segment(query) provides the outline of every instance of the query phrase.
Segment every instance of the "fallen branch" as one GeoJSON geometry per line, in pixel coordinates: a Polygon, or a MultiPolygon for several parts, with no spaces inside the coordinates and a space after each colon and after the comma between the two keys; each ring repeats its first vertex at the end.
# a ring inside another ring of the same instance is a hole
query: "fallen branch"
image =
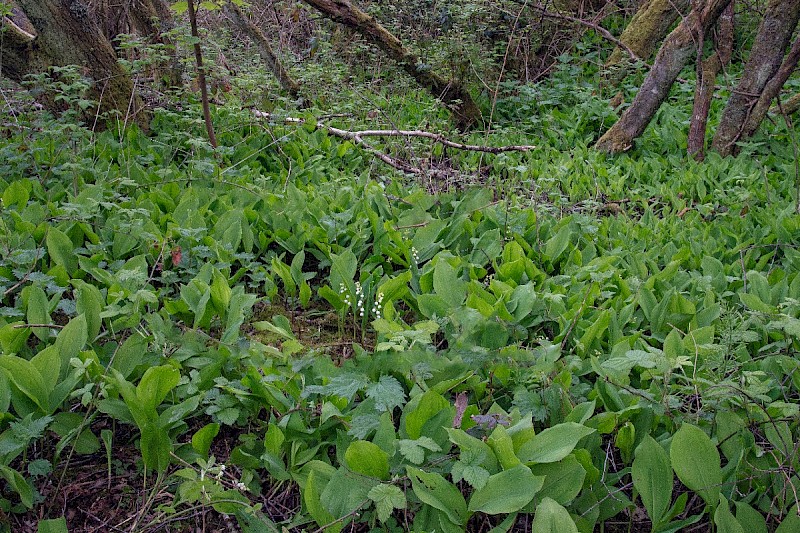
{"type": "MultiPolygon", "coordinates": [[[[414,174],[423,174],[425,171],[389,155],[377,149],[363,138],[368,137],[412,137],[429,139],[443,146],[459,150],[481,152],[493,154],[516,151],[530,151],[537,147],[532,145],[510,145],[497,147],[459,143],[450,140],[441,134],[420,130],[402,130],[398,129],[380,130],[366,130],[354,131],[346,130],[327,125],[317,120],[315,127],[319,129],[323,129],[333,136],[353,141],[385,163],[399,170],[414,174]]],[[[306,119],[291,117],[277,117],[269,113],[254,110],[253,114],[258,118],[270,120],[279,120],[286,124],[302,125],[306,123],[306,119]]]]}

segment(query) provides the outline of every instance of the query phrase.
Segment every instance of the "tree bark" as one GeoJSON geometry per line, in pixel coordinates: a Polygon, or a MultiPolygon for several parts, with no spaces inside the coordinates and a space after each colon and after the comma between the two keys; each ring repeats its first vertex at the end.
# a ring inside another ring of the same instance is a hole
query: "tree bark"
{"type": "Polygon", "coordinates": [[[403,45],[401,41],[372,17],[355,6],[348,0],[303,0],[332,20],[348,27],[360,34],[379,48],[402,67],[404,71],[435,96],[443,101],[452,111],[457,126],[460,130],[465,130],[481,119],[481,112],[469,93],[458,80],[448,80],[433,72],[427,65],[423,65],[418,56],[403,45]]]}
{"type": "MultiPolygon", "coordinates": [[[[647,60],[657,49],[659,45],[669,33],[675,22],[687,9],[689,5],[689,0],[649,0],[641,5],[618,39],[627,46],[635,55],[643,60],[647,60]]],[[[627,67],[630,60],[629,52],[618,46],[612,52],[604,66],[607,72],[607,80],[613,85],[618,84],[627,72],[627,67]]]]}
{"type": "Polygon", "coordinates": [[[795,94],[786,100],[781,102],[781,106],[774,105],[770,110],[770,114],[781,114],[782,112],[788,115],[791,115],[800,110],[800,94],[795,94]]]}
{"type": "Polygon", "coordinates": [[[711,146],[723,156],[731,155],[738,152],[737,142],[747,138],[755,132],[766,114],[769,105],[797,64],[799,51],[795,45],[784,63],[784,54],[800,18],[800,0],[770,0],[764,18],[761,23],[740,81],[728,100],[711,146]]]}
{"type": "MultiPolygon", "coordinates": [[[[22,82],[27,75],[41,72],[52,66],[80,65],[92,80],[89,97],[99,102],[99,113],[118,113],[123,117],[130,115],[141,125],[147,127],[147,118],[140,100],[135,94],[133,84],[129,76],[118,63],[113,49],[91,17],[85,4],[78,0],[18,0],[18,5],[37,34],[31,39],[20,38],[20,34],[5,43],[2,73],[17,82],[22,82]]],[[[54,112],[62,112],[63,106],[50,95],[44,94],[40,97],[41,103],[54,112]]]]}
{"type": "Polygon", "coordinates": [[[698,160],[704,160],[705,138],[709,111],[713,97],[716,78],[724,66],[730,61],[732,54],[734,34],[734,1],[732,0],[720,16],[717,22],[717,29],[714,33],[714,49],[708,58],[701,61],[703,45],[702,40],[698,45],[698,64],[694,103],[687,144],[687,152],[698,160]]]}
{"type": "Polygon", "coordinates": [[[260,55],[270,69],[276,77],[281,85],[292,97],[296,98],[299,96],[300,88],[299,84],[295,81],[281,63],[263,32],[243,14],[239,8],[233,3],[228,2],[224,4],[223,10],[225,14],[235,27],[235,30],[248,36],[257,47],[260,55]]]}
{"type": "Polygon", "coordinates": [[[707,0],[698,4],[669,35],[660,48],[652,67],[631,105],[623,114],[619,121],[612,126],[599,140],[594,147],[600,150],[613,153],[625,151],[632,147],[634,140],[642,133],[666,98],[672,85],[690,58],[697,48],[697,43],[710,29],[730,0],[707,0]]]}

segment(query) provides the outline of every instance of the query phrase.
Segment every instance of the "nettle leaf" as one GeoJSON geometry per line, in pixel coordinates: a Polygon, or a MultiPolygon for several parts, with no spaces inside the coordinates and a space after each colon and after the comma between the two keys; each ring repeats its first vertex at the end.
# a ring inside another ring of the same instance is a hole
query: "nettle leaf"
{"type": "Polygon", "coordinates": [[[374,502],[378,519],[382,522],[386,522],[389,518],[394,509],[406,509],[407,501],[403,491],[395,485],[387,484],[380,484],[372,488],[367,494],[368,498],[374,502]]]}
{"type": "Polygon", "coordinates": [[[500,472],[489,477],[484,486],[474,492],[470,500],[468,511],[473,512],[482,512],[488,514],[503,514],[517,512],[528,504],[542,487],[545,477],[534,475],[527,466],[520,464],[508,470],[500,472]]]}
{"type": "Polygon", "coordinates": [[[434,441],[431,438],[423,436],[415,440],[403,439],[397,441],[398,446],[398,450],[402,456],[406,458],[410,462],[418,465],[423,463],[425,455],[425,450],[436,452],[441,451],[441,447],[434,441]]]}
{"type": "Polygon", "coordinates": [[[698,427],[684,422],[672,439],[670,450],[670,457],[673,469],[683,484],[700,495],[711,508],[715,507],[719,501],[722,479],[722,473],[720,455],[715,445],[704,431],[698,427]]]}
{"type": "Polygon", "coordinates": [[[520,460],[527,463],[547,463],[559,461],[568,455],[582,438],[594,432],[595,430],[574,422],[566,422],[549,428],[535,435],[532,439],[521,446],[517,454],[520,460]]]}
{"type": "Polygon", "coordinates": [[[307,386],[304,391],[308,394],[318,394],[326,396],[338,396],[347,399],[348,402],[352,400],[359,391],[364,389],[369,386],[370,382],[369,378],[363,374],[347,372],[332,378],[330,382],[323,386],[313,385],[307,386]]]}
{"type": "Polygon", "coordinates": [[[470,484],[474,489],[481,489],[486,483],[490,476],[490,472],[482,466],[485,460],[487,453],[483,450],[472,449],[462,452],[459,461],[455,462],[451,470],[451,474],[453,481],[457,483],[463,480],[470,484]]]}
{"type": "Polygon", "coordinates": [[[378,411],[382,412],[387,411],[391,411],[396,407],[402,406],[405,402],[406,396],[402,386],[393,376],[381,376],[378,383],[374,383],[367,387],[366,392],[366,396],[374,400],[378,411]]]}

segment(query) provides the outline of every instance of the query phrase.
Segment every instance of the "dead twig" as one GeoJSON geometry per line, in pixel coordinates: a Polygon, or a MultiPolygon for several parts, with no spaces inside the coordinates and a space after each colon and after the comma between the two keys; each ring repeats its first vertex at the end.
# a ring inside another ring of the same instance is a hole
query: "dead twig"
{"type": "MultiPolygon", "coordinates": [[[[317,121],[314,127],[327,131],[330,135],[349,140],[360,146],[385,163],[399,170],[413,174],[423,174],[423,170],[413,166],[406,162],[391,156],[377,149],[363,138],[368,137],[401,137],[408,138],[412,137],[429,139],[443,146],[464,151],[473,151],[494,154],[515,151],[533,151],[537,146],[529,145],[511,145],[495,147],[491,146],[467,144],[453,141],[441,134],[422,130],[408,130],[392,129],[351,131],[333,127],[317,121]]],[[[274,120],[279,120],[286,124],[302,125],[306,123],[306,119],[291,117],[277,117],[269,113],[253,110],[253,115],[261,119],[274,120]]]]}

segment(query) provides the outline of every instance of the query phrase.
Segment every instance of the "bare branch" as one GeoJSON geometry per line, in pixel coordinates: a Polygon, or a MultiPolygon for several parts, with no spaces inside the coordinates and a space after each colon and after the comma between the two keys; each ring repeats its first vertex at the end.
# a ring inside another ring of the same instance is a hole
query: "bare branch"
{"type": "MultiPolygon", "coordinates": [[[[401,171],[421,175],[424,171],[396,158],[390,156],[374,147],[363,138],[368,137],[401,137],[408,138],[412,137],[429,139],[443,146],[459,150],[480,152],[494,154],[516,151],[526,152],[537,148],[532,145],[510,145],[497,147],[459,143],[448,139],[441,134],[422,130],[402,130],[398,129],[350,131],[326,125],[322,122],[317,121],[314,127],[325,130],[331,135],[352,141],[362,147],[385,163],[401,171]]],[[[286,124],[302,125],[306,123],[306,119],[291,117],[278,117],[266,112],[253,110],[253,114],[258,118],[270,120],[279,120],[286,124]]]]}

